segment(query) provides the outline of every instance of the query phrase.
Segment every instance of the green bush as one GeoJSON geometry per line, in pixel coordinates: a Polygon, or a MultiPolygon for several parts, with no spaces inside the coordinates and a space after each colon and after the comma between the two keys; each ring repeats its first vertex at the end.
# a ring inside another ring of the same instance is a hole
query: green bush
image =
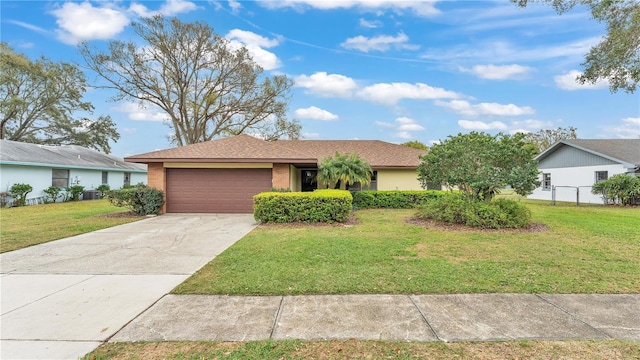
{"type": "Polygon", "coordinates": [[[422,219],[430,219],[455,224],[461,224],[472,227],[496,229],[511,228],[521,228],[529,225],[531,217],[530,211],[523,205],[512,200],[502,199],[496,199],[490,202],[476,201],[470,201],[458,196],[446,195],[428,202],[421,207],[415,216],[422,219]]]}
{"type": "Polygon", "coordinates": [[[258,194],[254,196],[254,218],[258,221],[265,223],[271,222],[278,223],[301,222],[309,223],[316,222],[324,222],[329,223],[345,221],[348,217],[352,208],[352,196],[348,191],[340,190],[317,190],[313,192],[266,192],[258,194]]]}
{"type": "Polygon", "coordinates": [[[592,187],[592,193],[603,197],[605,204],[634,205],[640,204],[640,178],[629,174],[617,174],[608,179],[608,180],[597,183],[592,187]]]}
{"type": "Polygon", "coordinates": [[[159,214],[164,203],[164,193],[160,190],[144,185],[139,184],[133,187],[130,187],[117,190],[113,190],[109,191],[107,196],[111,204],[121,207],[126,207],[132,210],[137,215],[146,215],[159,214]]]}
{"type": "Polygon", "coordinates": [[[397,190],[393,191],[365,191],[356,191],[352,192],[354,208],[358,209],[379,208],[415,208],[429,201],[443,196],[447,192],[436,190],[404,191],[397,190]]]}
{"type": "Polygon", "coordinates": [[[14,199],[14,206],[26,206],[26,197],[33,189],[31,185],[22,183],[17,183],[12,185],[9,192],[14,199]]]}
{"type": "Polygon", "coordinates": [[[55,203],[60,195],[62,189],[58,187],[52,186],[42,191],[45,193],[45,203],[55,203]]]}
{"type": "Polygon", "coordinates": [[[80,199],[80,195],[82,195],[84,191],[84,186],[77,185],[73,185],[66,188],[66,191],[69,195],[68,199],[71,201],[79,201],[80,199]]]}

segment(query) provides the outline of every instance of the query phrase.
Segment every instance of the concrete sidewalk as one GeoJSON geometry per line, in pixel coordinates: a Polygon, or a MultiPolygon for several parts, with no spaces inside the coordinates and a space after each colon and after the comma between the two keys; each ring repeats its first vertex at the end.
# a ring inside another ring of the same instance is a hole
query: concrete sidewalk
{"type": "Polygon", "coordinates": [[[124,326],[204,265],[254,228],[256,224],[251,215],[181,214],[169,214],[6,253],[0,254],[1,275],[0,280],[0,336],[0,359],[76,359],[91,351],[108,339],[124,326]]]}
{"type": "Polygon", "coordinates": [[[175,341],[184,340],[243,341],[273,339],[325,340],[338,339],[421,341],[458,341],[541,340],[620,339],[640,341],[640,294],[613,295],[458,294],[453,295],[344,295],[242,297],[236,296],[167,295],[111,338],[109,342],[138,341],[175,341]]]}

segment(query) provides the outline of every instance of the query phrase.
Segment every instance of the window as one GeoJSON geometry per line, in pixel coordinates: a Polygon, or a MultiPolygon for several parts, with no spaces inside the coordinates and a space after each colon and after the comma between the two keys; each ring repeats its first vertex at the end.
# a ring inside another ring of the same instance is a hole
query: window
{"type": "Polygon", "coordinates": [[[124,186],[130,186],[131,180],[131,173],[125,172],[124,175],[124,186]]]}
{"type": "Polygon", "coordinates": [[[52,186],[61,188],[65,188],[69,186],[69,170],[67,169],[52,169],[52,186]]]}
{"type": "Polygon", "coordinates": [[[545,173],[543,174],[542,189],[545,190],[551,190],[551,174],[549,173],[545,173]]]}
{"type": "Polygon", "coordinates": [[[608,178],[608,171],[596,171],[595,174],[595,183],[600,183],[598,182],[606,181],[608,178]]]}
{"type": "Polygon", "coordinates": [[[355,191],[366,190],[377,190],[377,171],[373,171],[371,175],[371,181],[369,185],[364,187],[362,187],[361,183],[357,182],[349,186],[349,190],[355,191]]]}
{"type": "Polygon", "coordinates": [[[103,171],[102,174],[102,184],[108,184],[108,173],[107,171],[103,171]]]}

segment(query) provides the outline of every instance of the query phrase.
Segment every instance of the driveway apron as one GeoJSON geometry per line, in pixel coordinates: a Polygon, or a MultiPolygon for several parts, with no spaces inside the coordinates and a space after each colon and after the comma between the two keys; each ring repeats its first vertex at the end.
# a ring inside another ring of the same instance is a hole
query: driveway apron
{"type": "Polygon", "coordinates": [[[91,351],[200,268],[257,226],[251,214],[168,214],[18,250],[0,255],[0,337],[0,359],[76,359],[91,351]]]}

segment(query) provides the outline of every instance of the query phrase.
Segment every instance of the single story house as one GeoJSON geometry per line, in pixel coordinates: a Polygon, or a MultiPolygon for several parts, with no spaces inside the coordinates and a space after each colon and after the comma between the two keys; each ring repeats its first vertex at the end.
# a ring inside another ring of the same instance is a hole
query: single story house
{"type": "Polygon", "coordinates": [[[562,201],[575,202],[579,194],[579,203],[590,203],[603,204],[602,196],[591,194],[592,187],[595,183],[605,180],[616,174],[631,174],[640,177],[640,139],[575,139],[571,140],[560,140],[537,156],[541,185],[528,198],[532,199],[551,200],[555,188],[555,201],[562,201]]]}
{"type": "Polygon", "coordinates": [[[0,140],[0,192],[8,192],[12,185],[19,183],[32,185],[33,191],[27,195],[27,199],[41,199],[44,195],[43,191],[51,186],[63,188],[75,185],[84,186],[85,190],[94,190],[99,186],[104,184],[109,185],[111,189],[120,188],[124,185],[133,185],[147,182],[147,171],[145,165],[126,162],[120,158],[83,147],[74,145],[51,146],[4,140],[0,140]]]}
{"type": "Polygon", "coordinates": [[[253,195],[273,189],[285,189],[295,191],[311,191],[319,187],[315,180],[319,162],[336,153],[356,153],[370,164],[374,171],[369,189],[376,190],[421,190],[416,170],[420,162],[419,156],[424,155],[425,151],[381,141],[361,140],[281,140],[269,142],[244,134],[231,137],[127,157],[126,161],[148,164],[149,185],[165,192],[166,202],[163,212],[188,212],[251,213],[253,209],[253,195]]]}

